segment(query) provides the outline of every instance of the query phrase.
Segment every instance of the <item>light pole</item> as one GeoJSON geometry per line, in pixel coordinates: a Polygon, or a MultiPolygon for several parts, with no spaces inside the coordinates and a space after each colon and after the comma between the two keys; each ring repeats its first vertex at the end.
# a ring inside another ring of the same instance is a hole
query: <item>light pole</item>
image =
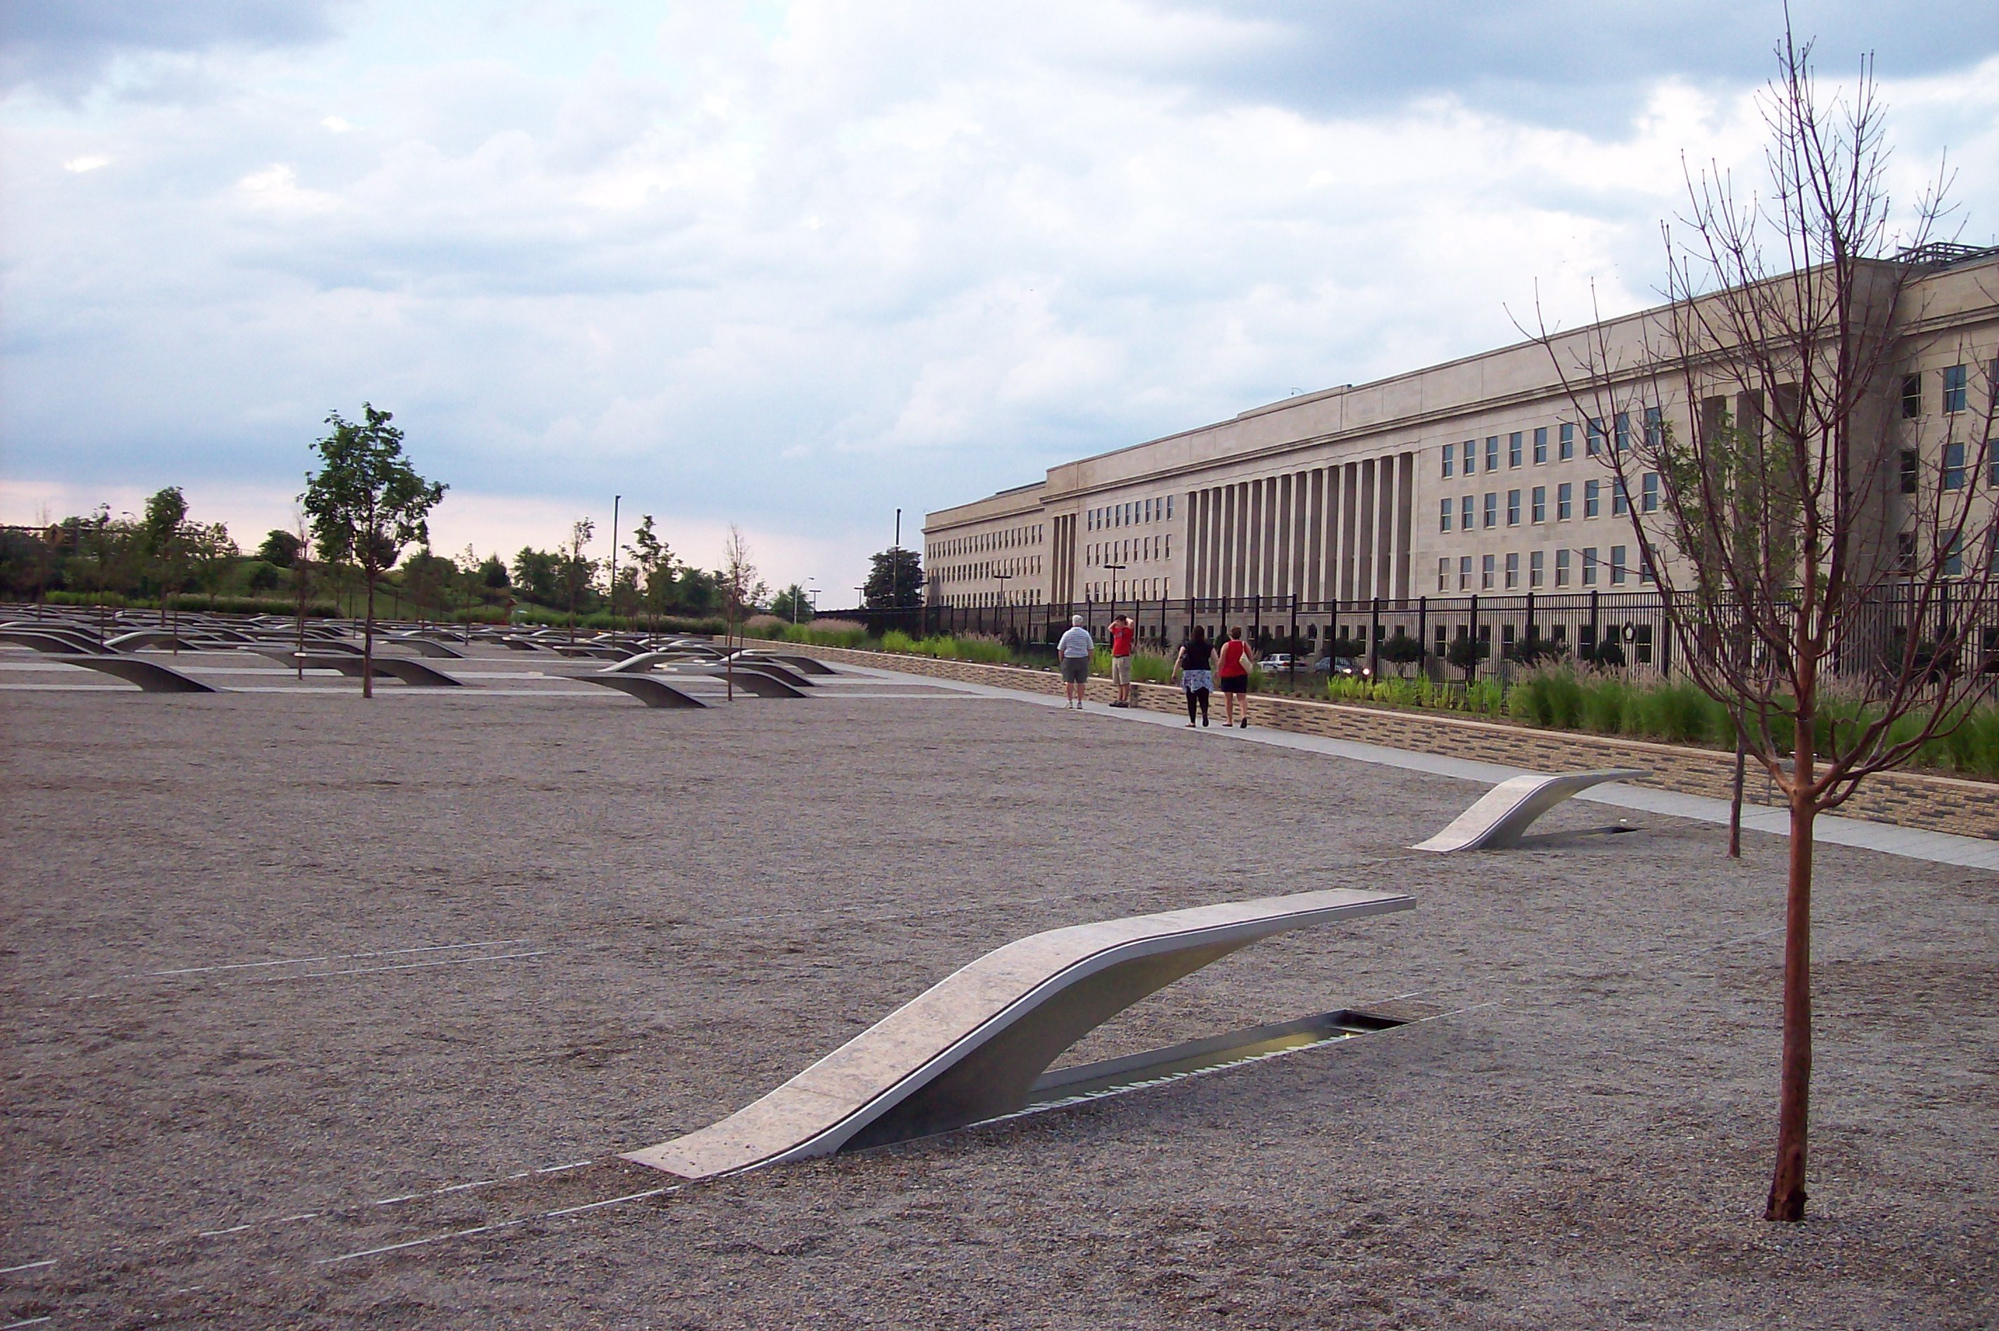
{"type": "Polygon", "coordinates": [[[609,597],[612,621],[615,626],[618,606],[617,597],[616,559],[617,553],[617,538],[621,495],[614,495],[614,506],[609,567],[609,597]]]}
{"type": "Polygon", "coordinates": [[[1125,569],[1127,565],[1120,563],[1111,563],[1103,566],[1111,575],[1110,588],[1111,594],[1110,617],[1115,620],[1116,614],[1116,604],[1118,596],[1117,581],[1117,574],[1125,569]]]}

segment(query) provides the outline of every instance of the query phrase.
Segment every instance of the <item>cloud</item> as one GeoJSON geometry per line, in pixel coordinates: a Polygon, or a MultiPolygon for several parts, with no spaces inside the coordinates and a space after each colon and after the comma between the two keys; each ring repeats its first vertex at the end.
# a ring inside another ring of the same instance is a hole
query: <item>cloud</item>
{"type": "Polygon", "coordinates": [[[165,4],[131,3],[127,0],[10,0],[0,32],[0,92],[31,86],[71,99],[81,95],[101,79],[116,59],[169,55],[193,55],[221,48],[255,50],[315,43],[334,35],[336,14],[350,7],[348,0],[175,0],[165,4]]]}
{"type": "MultiPolygon", "coordinates": [[[[1711,62],[1685,34],[1552,4],[1508,7],[1518,33],[1474,16],[1430,34],[1381,6],[1342,28],[1306,5],[1041,3],[951,11],[894,0],[828,0],[788,11],[507,6],[474,20],[439,6],[384,7],[308,54],[270,38],[205,57],[222,94],[186,106],[103,98],[73,107],[18,96],[9,157],[8,299],[0,437],[10,474],[80,492],[128,485],[265,486],[287,513],[327,410],[393,409],[420,470],[446,481],[480,548],[551,542],[584,512],[607,528],[611,494],[712,545],[732,519],[768,548],[771,579],[856,583],[901,506],[912,533],[921,511],[1036,478],[1046,465],[1206,422],[1290,393],[1390,374],[1516,340],[1510,315],[1541,293],[1557,318],[1651,302],[1659,268],[1656,222],[1676,209],[1681,153],[1753,173],[1762,133],[1752,98],[1772,31],[1741,39],[1715,9],[1711,62]],[[1558,112],[1605,63],[1627,72],[1588,116],[1558,112]],[[1285,43],[1306,43],[1347,91],[1321,95],[1285,43]],[[1545,102],[1494,94],[1506,79],[1531,83],[1545,102]]],[[[1966,40],[1960,64],[1889,73],[1899,171],[1920,172],[1946,143],[1968,165],[1994,160],[1999,62],[1966,40]]],[[[1959,190],[1979,241],[1999,214],[1999,195],[1980,164],[1959,190]]]]}

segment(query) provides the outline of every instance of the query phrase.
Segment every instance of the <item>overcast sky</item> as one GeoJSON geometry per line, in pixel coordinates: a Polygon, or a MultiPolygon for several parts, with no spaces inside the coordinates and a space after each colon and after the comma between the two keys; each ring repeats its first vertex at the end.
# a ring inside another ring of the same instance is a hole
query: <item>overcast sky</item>
{"type": "MultiPolygon", "coordinates": [[[[1681,153],[1757,177],[1761,131],[1753,100],[1782,27],[1776,0],[1655,4],[1285,0],[711,3],[6,0],[0,313],[0,519],[20,523],[184,485],[197,518],[226,521],[247,546],[289,515],[327,411],[393,410],[419,470],[452,486],[432,525],[441,551],[554,545],[575,518],[653,512],[678,555],[712,567],[727,523],[742,525],[771,583],[817,580],[823,605],[846,604],[900,505],[910,545],[924,511],[1039,478],[1050,464],[1208,422],[1289,394],[1384,376],[1510,342],[1537,289],[1561,321],[1586,320],[1591,281],[1607,313],[1654,302],[1662,276],[1657,224],[1677,207],[1681,153]]],[[[1999,13],[1989,0],[1797,2],[1792,9],[1835,80],[1873,50],[1891,110],[1897,201],[1912,201],[1945,154],[1958,169],[1953,234],[1975,244],[1999,234],[1999,13]]]]}

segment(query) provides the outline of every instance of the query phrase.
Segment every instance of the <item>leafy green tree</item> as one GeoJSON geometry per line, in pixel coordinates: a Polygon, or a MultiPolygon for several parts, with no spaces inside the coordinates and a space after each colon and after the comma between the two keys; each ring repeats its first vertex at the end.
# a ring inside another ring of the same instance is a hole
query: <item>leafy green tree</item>
{"type": "Polygon", "coordinates": [[[154,493],[146,502],[139,528],[140,547],[148,578],[158,588],[160,623],[166,623],[170,595],[183,589],[186,577],[187,543],[185,528],[189,508],[181,488],[169,486],[154,493]]]}
{"type": "Polygon", "coordinates": [[[1450,643],[1445,658],[1448,664],[1464,672],[1466,682],[1470,683],[1479,664],[1490,654],[1490,642],[1483,638],[1474,638],[1462,630],[1450,643]]]}
{"type": "Polygon", "coordinates": [[[511,585],[506,565],[494,554],[489,556],[477,566],[477,578],[479,585],[492,590],[507,589],[511,585]]]}
{"type": "Polygon", "coordinates": [[[291,568],[299,552],[300,540],[294,533],[280,529],[271,529],[255,552],[258,558],[276,567],[286,569],[291,568]]]}
{"type": "Polygon", "coordinates": [[[809,594],[800,584],[794,582],[779,592],[771,603],[771,613],[778,618],[795,623],[809,622],[815,613],[811,605],[809,594]]]}
{"type": "Polygon", "coordinates": [[[558,571],[561,560],[559,553],[542,551],[524,546],[516,555],[513,564],[513,584],[528,600],[551,607],[559,602],[558,571]]]}
{"type": "Polygon", "coordinates": [[[594,522],[586,517],[573,522],[568,543],[563,552],[562,580],[568,597],[570,637],[574,639],[580,600],[594,577],[597,561],[586,558],[583,552],[594,535],[594,522]]]}
{"type": "Polygon", "coordinates": [[[1399,628],[1382,645],[1380,654],[1383,659],[1400,668],[1421,661],[1426,653],[1420,641],[1399,628]]]}
{"type": "Polygon", "coordinates": [[[634,573],[634,582],[644,605],[651,615],[656,631],[659,617],[673,597],[675,577],[675,558],[666,543],[657,536],[652,514],[644,514],[625,551],[631,556],[634,573]]]}
{"type": "Polygon", "coordinates": [[[923,583],[920,551],[892,548],[871,556],[871,569],[863,588],[864,607],[870,609],[913,609],[921,606],[923,583]]]}
{"type": "Polygon", "coordinates": [[[377,584],[408,544],[428,541],[427,516],[443,496],[447,486],[421,478],[403,454],[403,433],[391,424],[392,415],[364,402],[362,422],[348,422],[336,410],[326,418],[333,431],[314,446],[322,462],[320,470],[307,476],[307,487],[299,500],[312,525],[314,539],[323,559],[351,564],[359,569],[366,588],[363,666],[363,697],[372,697],[372,648],[377,584]]]}

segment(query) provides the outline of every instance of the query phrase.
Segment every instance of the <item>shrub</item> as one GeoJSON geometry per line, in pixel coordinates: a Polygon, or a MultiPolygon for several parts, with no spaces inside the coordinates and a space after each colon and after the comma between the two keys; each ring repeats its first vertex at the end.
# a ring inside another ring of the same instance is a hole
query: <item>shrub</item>
{"type": "Polygon", "coordinates": [[[1582,689],[1581,708],[1581,728],[1600,734],[1618,734],[1623,728],[1627,699],[1630,691],[1622,681],[1610,679],[1590,680],[1582,689]]]}
{"type": "Polygon", "coordinates": [[[891,629],[883,634],[880,641],[881,650],[889,652],[914,653],[917,649],[916,641],[899,629],[891,629]]]}

